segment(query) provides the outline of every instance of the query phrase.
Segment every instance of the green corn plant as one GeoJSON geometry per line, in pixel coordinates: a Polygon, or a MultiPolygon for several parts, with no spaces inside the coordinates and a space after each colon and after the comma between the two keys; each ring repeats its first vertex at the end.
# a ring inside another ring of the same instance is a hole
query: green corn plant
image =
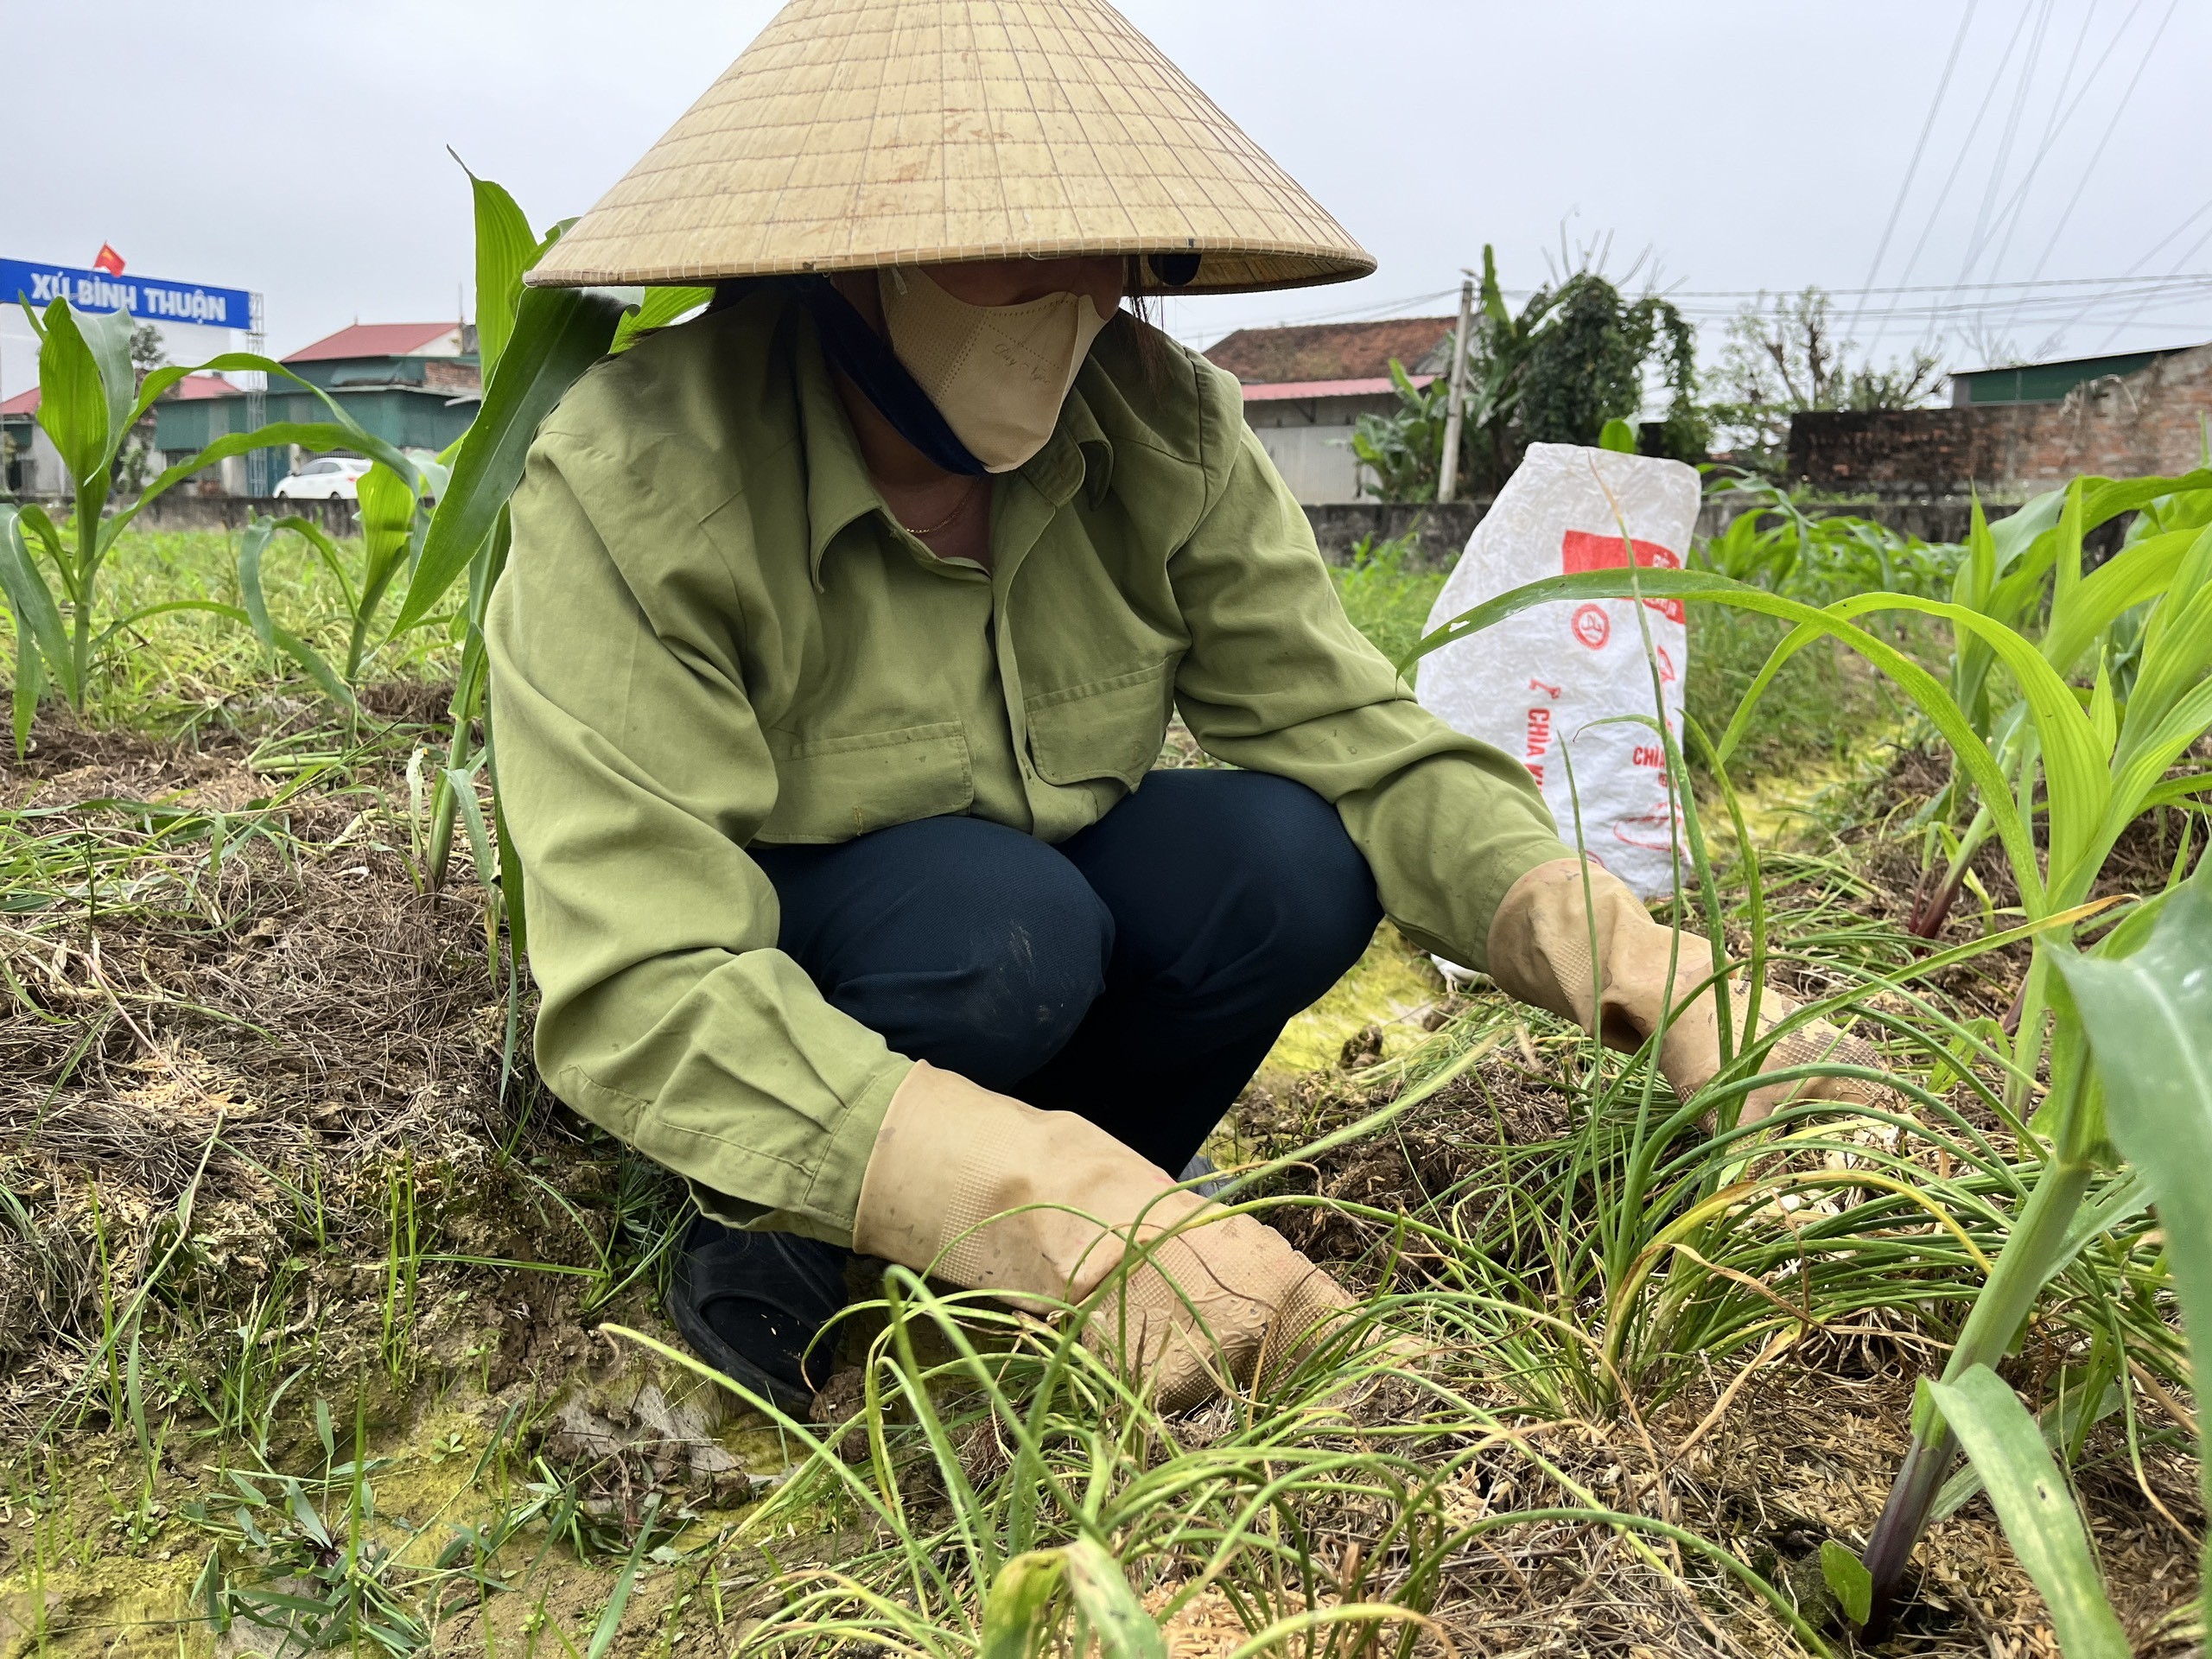
{"type": "MultiPolygon", "coordinates": [[[[424,623],[465,575],[467,593],[461,614],[464,655],[450,709],[453,729],[431,804],[426,876],[433,887],[444,880],[461,805],[455,785],[477,750],[473,731],[486,710],[486,664],[483,625],[486,605],[512,544],[507,501],[520,481],[527,451],[541,423],[579,377],[601,357],[627,346],[642,331],[671,322],[710,297],[709,289],[655,289],[638,308],[585,290],[527,288],[523,278],[565,229],[565,221],[538,239],[509,192],[472,174],[476,242],[479,342],[486,392],[479,416],[450,453],[452,469],[425,527],[392,635],[424,623]]],[[[510,918],[520,917],[519,877],[502,868],[499,875],[510,918]]]]}
{"type": "MultiPolygon", "coordinates": [[[[24,306],[40,340],[41,421],[69,472],[73,491],[73,512],[61,525],[38,506],[0,504],[0,579],[15,622],[17,657],[12,716],[17,752],[22,753],[37,703],[49,683],[80,714],[86,706],[101,654],[118,636],[147,617],[166,612],[196,609],[251,625],[242,608],[199,600],[169,601],[104,622],[99,613],[99,575],[118,538],[141,511],[174,486],[231,455],[294,443],[317,449],[349,448],[371,455],[412,485],[417,470],[398,450],[363,429],[322,389],[308,386],[331,416],[327,423],[277,423],[222,437],[157,475],[135,499],[111,512],[118,462],[131,429],[161,396],[189,373],[216,369],[260,372],[307,385],[274,361],[253,353],[225,353],[197,365],[162,367],[138,382],[128,351],[131,320],[123,314],[79,315],[59,297],[41,315],[24,306]]],[[[328,671],[298,640],[271,629],[268,639],[321,679],[328,671]]]]}
{"type": "Polygon", "coordinates": [[[363,551],[357,580],[336,543],[317,524],[305,518],[257,518],[241,536],[236,569],[242,609],[264,645],[283,651],[301,664],[334,700],[349,705],[372,655],[372,633],[380,608],[396,580],[410,569],[420,555],[429,515],[424,497],[435,497],[443,486],[449,470],[444,458],[418,464],[416,479],[406,480],[378,461],[360,480],[358,486],[363,551]],[[287,639],[270,617],[262,577],[264,558],[278,532],[289,532],[303,541],[335,580],[348,623],[346,651],[335,670],[287,639]]]}
{"type": "MultiPolygon", "coordinates": [[[[2212,865],[2201,861],[2195,877],[2126,921],[2090,953],[2054,947],[2063,1049],[2070,1056],[2086,1044],[2090,1065],[2067,1065],[2060,1079],[2082,1095],[2075,1113],[2090,1131],[2107,1133],[2143,1177],[2165,1230],[2167,1264],[2181,1304],[2195,1376],[2212,1363],[2212,1205],[2197,1174],[2212,1157],[2212,865]]],[[[2105,1592],[2083,1525],[2038,1426],[1986,1362],[1961,1366],[1955,1359],[1944,1382],[1927,1389],[1926,1414],[1942,1415],[1981,1476],[2008,1535],[2049,1606],[2063,1651],[2071,1659],[2123,1659],[2131,1650],[2105,1592]]]]}
{"type": "MultiPolygon", "coordinates": [[[[1946,1379],[2001,1357],[2050,1279],[2119,1216],[2104,1203],[2089,1210],[2090,1233],[2078,1224],[2096,1177],[2117,1164],[2094,1095],[2082,1086],[2082,1042],[2065,1019],[2048,1033],[2052,975],[2117,839],[2143,811],[2212,790],[2212,773],[2169,774],[2212,724],[2212,528],[2164,531],[2085,581],[2080,574],[2078,532],[2054,544],[2061,619],[2038,645],[1995,617],[1962,605],[1897,594],[1865,594],[1820,610],[1704,572],[1628,570],[1548,578],[1478,607],[1423,639],[1415,658],[1540,602],[1594,597],[1666,596],[1719,601],[1789,619],[1796,625],[1753,685],[1717,751],[1721,762],[1742,737],[1760,695],[1790,653],[1823,634],[1841,639],[1897,682],[1952,747],[1956,763],[1977,790],[2020,890],[2027,924],[2047,930],[2026,976],[2004,1106],[2024,1145],[2037,1149],[2044,1163],[1954,1346],[1946,1379]],[[1951,693],[1928,671],[1856,624],[1858,615],[1903,608],[1939,617],[1985,647],[2019,685],[2027,734],[2008,772],[2003,741],[1986,741],[1951,693]],[[2121,710],[2103,666],[2087,696],[2078,696],[2053,662],[2073,663],[2114,615],[2139,604],[2148,606],[2133,695],[2121,710]],[[2022,1116],[2048,1041],[2054,1082],[2031,1128],[2022,1116]],[[2033,833],[2040,804],[2045,848],[2033,833]]],[[[1892,1599],[1957,1446],[1929,1395],[1916,1411],[1912,1446],[1866,1555],[1878,1616],[1892,1599]]],[[[2084,486],[2075,486],[2060,512],[2079,531],[2084,486]]],[[[2137,489],[2169,494],[2165,480],[2136,480],[2137,489]]]]}
{"type": "Polygon", "coordinates": [[[2104,1592],[2087,1532],[2038,1427],[2010,1389],[1986,1364],[1971,1367],[1953,1381],[1928,1386],[1925,1391],[1957,1433],[1986,1482],[1988,1494],[2019,1560],[2042,1593],[2065,1659],[2128,1659],[2133,1650],[2104,1592]]]}
{"type": "Polygon", "coordinates": [[[1763,480],[1732,477],[1711,486],[1707,499],[1737,504],[1739,509],[1719,533],[1699,542],[1692,550],[1691,565],[1816,604],[1855,594],[1872,590],[1935,596],[1951,587],[1960,550],[1928,543],[1869,519],[1846,515],[1823,516],[1808,513],[1784,490],[1763,480]]]}
{"type": "MultiPolygon", "coordinates": [[[[2212,513],[2212,471],[2183,476],[2121,480],[2087,478],[2038,498],[1992,526],[1976,503],[1967,549],[1954,578],[1953,601],[2024,634],[2049,611],[2040,639],[2044,657],[2061,675],[2071,675],[2087,657],[2115,660],[2117,699],[2131,690],[2138,652],[2129,613],[2158,592],[2212,513]],[[2141,514],[2120,553],[2094,574],[2082,575],[2083,537],[2125,511],[2141,514]]],[[[2036,738],[2024,698],[1999,705],[1992,700],[1997,654],[1980,635],[1962,632],[1955,645],[1948,689],[1978,734],[1996,743],[2005,771],[2018,772],[2036,738]]],[[[1947,865],[1922,883],[1907,930],[1929,938],[1941,931],[1973,860],[1995,829],[1986,801],[1979,804],[1963,833],[1949,836],[1939,818],[1972,794],[1965,779],[1957,779],[1930,806],[1931,835],[1946,844],[1947,865]]]]}

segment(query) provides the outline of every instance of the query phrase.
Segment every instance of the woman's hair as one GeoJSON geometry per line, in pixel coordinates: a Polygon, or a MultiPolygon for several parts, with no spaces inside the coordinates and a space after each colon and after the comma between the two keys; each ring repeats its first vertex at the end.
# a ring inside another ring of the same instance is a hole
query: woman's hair
{"type": "Polygon", "coordinates": [[[1165,380],[1171,357],[1157,310],[1158,294],[1147,290],[1144,256],[1132,254],[1125,261],[1124,301],[1112,322],[1127,338],[1130,351],[1147,386],[1157,386],[1165,380]]]}

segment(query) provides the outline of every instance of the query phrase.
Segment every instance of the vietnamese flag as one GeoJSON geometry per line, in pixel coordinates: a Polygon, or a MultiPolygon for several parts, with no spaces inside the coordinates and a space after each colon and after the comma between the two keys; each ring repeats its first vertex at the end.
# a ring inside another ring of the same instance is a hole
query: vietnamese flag
{"type": "Polygon", "coordinates": [[[112,276],[120,276],[125,270],[125,261],[111,245],[104,242],[92,264],[94,268],[112,276]]]}

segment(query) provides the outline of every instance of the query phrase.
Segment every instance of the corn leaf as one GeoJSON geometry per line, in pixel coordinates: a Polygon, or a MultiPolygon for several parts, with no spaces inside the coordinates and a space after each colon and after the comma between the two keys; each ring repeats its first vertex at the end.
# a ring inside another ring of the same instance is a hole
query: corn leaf
{"type": "Polygon", "coordinates": [[[1167,1659],[1166,1645],[1156,1622],[1145,1611],[1119,1564],[1095,1539],[1079,1538],[1065,1548],[1066,1578],[1076,1605],[1105,1659],[1167,1659]]]}
{"type": "Polygon", "coordinates": [[[2130,1659],[2132,1649],[2105,1595],[2084,1526],[2037,1425],[2009,1387],[1986,1366],[1976,1365],[1951,1382],[1928,1384],[1939,1408],[1983,1478],[1986,1491],[2020,1562],[2044,1596],[2065,1659],[2130,1659]]]}
{"type": "Polygon", "coordinates": [[[243,607],[253,632],[265,647],[275,649],[273,626],[267,610],[260,569],[265,551],[276,529],[276,521],[257,516],[241,535],[235,570],[243,607]]]}
{"type": "Polygon", "coordinates": [[[982,1607],[982,1659],[1026,1659],[1046,1647],[1046,1616],[1064,1586],[1103,1659],[1168,1659],[1168,1645],[1116,1560],[1096,1540],[1081,1537],[1052,1551],[1030,1551],[998,1567],[982,1607]]]}
{"type": "Polygon", "coordinates": [[[124,314],[78,315],[65,300],[57,299],[48,307],[39,359],[41,399],[35,417],[54,443],[78,489],[86,488],[108,463],[122,430],[127,429],[126,414],[130,405],[130,366],[128,354],[129,320],[124,314]],[[113,376],[122,376],[122,394],[118,399],[113,376]],[[123,322],[118,343],[115,321],[123,322]]]}
{"type": "Polygon", "coordinates": [[[625,310],[618,302],[582,289],[527,289],[518,307],[515,332],[486,391],[483,407],[459,447],[449,482],[438,504],[392,633],[401,632],[427,617],[489,537],[500,509],[520,481],[526,454],[539,425],[577,378],[606,353],[625,310]]]}
{"type": "Polygon", "coordinates": [[[2203,1176],[2212,1166],[2212,860],[2200,858],[2196,874],[2169,896],[2148,935],[2132,954],[2117,957],[2053,950],[2053,959],[2086,1031],[2104,1092],[2107,1133],[2148,1184],[2166,1235],[2169,1262],[2180,1301],[2196,1377],[2212,1376],[2212,1185],[2203,1176]]]}
{"type": "Polygon", "coordinates": [[[469,176],[473,194],[476,269],[476,326],[481,378],[488,385],[512,334],[524,274],[543,251],[524,215],[510,194],[497,183],[479,178],[462,163],[469,176]]]}
{"type": "MultiPolygon", "coordinates": [[[[35,643],[37,653],[45,659],[46,671],[60,679],[66,694],[74,700],[77,692],[69,679],[73,661],[62,619],[55,600],[31,556],[18,512],[11,506],[0,505],[0,589],[5,589],[18,639],[19,659],[25,641],[35,643]]],[[[22,697],[22,677],[19,670],[17,697],[22,697]]]]}
{"type": "Polygon", "coordinates": [[[1028,1552],[1005,1561],[993,1579],[982,1609],[981,1659],[1027,1659],[1042,1646],[1037,1628],[1065,1579],[1065,1550],[1056,1548],[1028,1552]]]}
{"type": "Polygon", "coordinates": [[[16,633],[16,663],[11,703],[11,728],[17,760],[22,761],[28,751],[29,733],[44,687],[44,672],[41,655],[27,632],[18,627],[16,633]]]}
{"type": "Polygon", "coordinates": [[[2121,613],[2166,593],[2173,583],[2185,553],[2198,537],[2195,531],[2177,531],[2154,536],[2129,547],[2084,578],[2063,618],[2055,614],[2041,642],[2044,656],[2061,674],[2069,673],[2121,613]]]}
{"type": "Polygon", "coordinates": [[[364,590],[381,589],[384,582],[409,553],[417,505],[416,493],[410,481],[378,462],[358,480],[357,492],[365,556],[364,590]]]}
{"type": "Polygon", "coordinates": [[[714,289],[704,288],[656,288],[649,289],[641,305],[624,318],[609,348],[610,354],[618,354],[629,348],[643,334],[671,325],[692,309],[711,302],[714,289]]]}
{"type": "Polygon", "coordinates": [[[311,450],[357,449],[406,476],[416,476],[416,468],[394,447],[367,435],[350,420],[345,423],[275,423],[248,432],[226,435],[159,474],[136,500],[104,520],[99,535],[103,547],[108,547],[144,506],[175,485],[230,455],[295,444],[311,450]]]}

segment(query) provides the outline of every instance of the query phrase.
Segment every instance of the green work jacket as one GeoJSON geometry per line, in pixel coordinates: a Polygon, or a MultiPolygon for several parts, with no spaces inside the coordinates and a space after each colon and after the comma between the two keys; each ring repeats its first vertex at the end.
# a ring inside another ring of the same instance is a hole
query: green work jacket
{"type": "Polygon", "coordinates": [[[749,845],[833,842],[927,816],[971,814],[1057,842],[1094,822],[1145,780],[1173,709],[1219,760],[1295,779],[1335,805],[1399,928],[1421,944],[1478,967],[1503,893],[1527,868],[1567,855],[1534,783],[1516,760],[1438,721],[1344,616],[1305,516],[1243,421],[1239,384],[1195,354],[1120,321],[1097,340],[1045,449],[995,485],[991,570],[938,558],[893,520],[870,480],[810,323],[790,300],[763,291],[717,315],[653,335],[586,374],[543,425],[513,501],[513,552],[490,610],[495,759],[505,821],[526,880],[530,961],[543,995],[535,1041],[543,1077],[575,1109],[689,1179],[703,1205],[727,1220],[849,1240],[864,1168],[887,1102],[912,1061],[835,1007],[779,945],[779,903],[749,845]]]}

